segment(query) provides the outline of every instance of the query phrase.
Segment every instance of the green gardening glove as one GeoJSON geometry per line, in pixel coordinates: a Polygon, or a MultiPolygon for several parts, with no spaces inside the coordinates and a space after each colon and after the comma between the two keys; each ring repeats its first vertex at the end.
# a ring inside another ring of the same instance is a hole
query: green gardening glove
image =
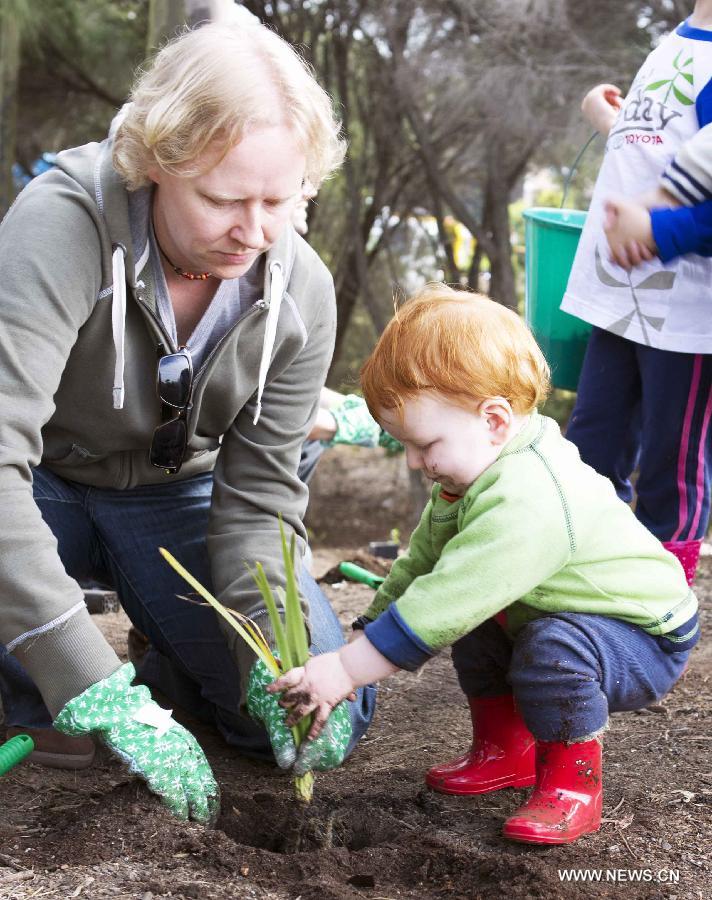
{"type": "Polygon", "coordinates": [[[53,723],[55,728],[64,734],[76,736],[90,734],[96,734],[112,752],[128,765],[129,771],[144,778],[149,787],[176,817],[183,820],[192,819],[204,825],[214,824],[220,810],[219,789],[208,763],[197,741],[187,730],[170,718],[170,711],[164,710],[152,701],[148,687],[130,685],[136,673],[133,665],[128,662],[107,678],[93,685],[64,706],[53,723]]]}
{"type": "Polygon", "coordinates": [[[264,688],[276,679],[262,659],[257,659],[250,671],[247,692],[247,708],[251,717],[263,724],[268,733],[274,756],[278,766],[283,769],[290,769],[296,760],[297,752],[291,730],[286,724],[288,711],[279,705],[277,696],[267,693],[264,688]]]}
{"type": "Polygon", "coordinates": [[[378,442],[379,446],[385,448],[388,456],[390,457],[395,455],[404,451],[404,446],[395,438],[382,429],[378,442]]]}
{"type": "Polygon", "coordinates": [[[403,445],[386,432],[381,429],[377,422],[373,419],[363,398],[356,395],[351,394],[346,396],[342,403],[338,406],[329,410],[336,423],[336,431],[334,436],[328,441],[321,442],[328,447],[338,444],[347,444],[363,446],[373,448],[379,446],[386,448],[388,455],[392,455],[403,450],[403,445]]]}
{"type": "Polygon", "coordinates": [[[340,405],[329,410],[336,422],[336,431],[333,437],[328,441],[322,442],[328,447],[338,444],[348,444],[369,447],[378,447],[381,429],[377,422],[372,418],[364,399],[356,395],[351,394],[346,396],[340,405]]]}
{"type": "Polygon", "coordinates": [[[289,711],[279,705],[277,694],[267,694],[264,688],[276,679],[262,660],[257,659],[250,672],[247,694],[247,707],[250,715],[264,725],[268,733],[276,762],[280,768],[289,769],[293,767],[295,774],[302,775],[311,770],[324,771],[338,767],[343,762],[351,735],[351,719],[346,701],[339,704],[332,712],[322,731],[315,740],[303,742],[297,753],[291,728],[285,724],[289,711]]]}
{"type": "Polygon", "coordinates": [[[351,736],[352,730],[352,724],[347,701],[342,701],[332,711],[324,727],[316,739],[303,742],[299,748],[296,761],[294,765],[294,771],[296,775],[302,775],[309,771],[327,771],[338,767],[343,763],[351,736]]]}

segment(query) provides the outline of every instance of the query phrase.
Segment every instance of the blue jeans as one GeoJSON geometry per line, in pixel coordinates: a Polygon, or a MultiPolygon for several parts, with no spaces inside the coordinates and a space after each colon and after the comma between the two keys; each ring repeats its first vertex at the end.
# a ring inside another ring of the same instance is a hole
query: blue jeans
{"type": "Polygon", "coordinates": [[[641,345],[599,328],[593,328],[582,369],[575,406],[565,436],[576,445],[583,461],[611,480],[619,497],[629,503],[633,496],[630,475],[637,466],[639,473],[635,488],[637,517],[660,541],[681,541],[701,539],[706,534],[709,521],[712,483],[712,355],[672,352],[641,345]]]}
{"type": "Polygon", "coordinates": [[[453,660],[462,690],[468,697],[491,697],[513,693],[526,724],[536,738],[545,741],[572,741],[600,731],[607,723],[609,712],[640,709],[658,700],[670,690],[682,673],[690,651],[667,652],[657,638],[630,623],[610,617],[569,612],[543,616],[525,625],[512,641],[494,620],[488,620],[453,645],[453,660]]]}
{"type": "Polygon", "coordinates": [[[298,472],[299,478],[303,483],[308,485],[312,479],[325,448],[319,440],[306,440],[302,446],[301,454],[298,472]]]}
{"type": "MultiPolygon", "coordinates": [[[[163,560],[156,549],[165,545],[206,588],[212,590],[206,540],[213,476],[206,474],[180,481],[125,490],[97,488],[65,481],[42,466],[34,470],[34,499],[58,542],[58,552],[68,574],[79,581],[93,580],[113,586],[133,625],[146,635],[151,645],[137,673],[141,681],[162,692],[171,702],[219,730],[227,742],[249,755],[269,757],[271,753],[265,730],[240,711],[239,673],[213,610],[179,598],[190,592],[186,584],[163,560]]],[[[0,644],[0,693],[8,724],[43,726],[49,724],[49,715],[33,682],[0,644]]],[[[304,571],[300,586],[310,605],[311,650],[316,654],[335,650],[344,643],[341,627],[328,601],[312,577],[304,571]]],[[[375,687],[360,689],[355,702],[349,704],[353,723],[350,751],[366,731],[375,709],[375,687]]]]}

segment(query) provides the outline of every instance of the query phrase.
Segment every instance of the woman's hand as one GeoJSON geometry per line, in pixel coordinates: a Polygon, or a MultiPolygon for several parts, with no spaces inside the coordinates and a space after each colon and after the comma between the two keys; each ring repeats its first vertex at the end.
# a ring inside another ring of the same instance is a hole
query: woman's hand
{"type": "Polygon", "coordinates": [[[282,707],[289,709],[286,725],[292,726],[309,713],[314,713],[312,726],[307,736],[309,740],[315,739],[323,729],[331,712],[342,700],[351,698],[357,686],[353,682],[344,667],[338,652],[330,652],[313,657],[302,667],[295,667],[266,687],[268,693],[283,693],[279,702],[282,707]]]}
{"type": "Polygon", "coordinates": [[[131,663],[126,663],[111,675],[91,686],[64,706],[54,721],[54,727],[63,734],[76,736],[90,734],[97,735],[118,759],[129,766],[129,771],[143,778],[172,814],[182,820],[192,819],[204,825],[214,825],[220,810],[220,791],[204,753],[191,733],[172,719],[170,710],[161,709],[151,698],[148,688],[143,685],[132,686],[136,671],[131,663]]]}
{"type": "Polygon", "coordinates": [[[588,122],[600,133],[607,137],[622,105],[622,95],[620,89],[615,85],[603,83],[596,86],[587,93],[582,102],[581,109],[588,122]]]}

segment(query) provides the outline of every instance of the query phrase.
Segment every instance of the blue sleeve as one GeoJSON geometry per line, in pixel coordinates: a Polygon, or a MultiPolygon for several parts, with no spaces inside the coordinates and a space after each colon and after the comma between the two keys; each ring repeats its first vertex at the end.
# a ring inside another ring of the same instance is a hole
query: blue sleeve
{"type": "Polygon", "coordinates": [[[710,80],[697,95],[695,104],[699,127],[703,128],[712,121],[712,80],[710,80]]]}
{"type": "Polygon", "coordinates": [[[417,669],[429,659],[435,655],[434,651],[415,634],[398,612],[395,603],[391,603],[387,609],[374,621],[366,625],[364,632],[367,638],[380,653],[400,668],[410,671],[417,669]]]}
{"type": "Polygon", "coordinates": [[[653,235],[661,261],[667,262],[679,256],[690,253],[706,256],[712,256],[712,201],[706,201],[695,206],[670,209],[651,209],[651,223],[653,235]]]}

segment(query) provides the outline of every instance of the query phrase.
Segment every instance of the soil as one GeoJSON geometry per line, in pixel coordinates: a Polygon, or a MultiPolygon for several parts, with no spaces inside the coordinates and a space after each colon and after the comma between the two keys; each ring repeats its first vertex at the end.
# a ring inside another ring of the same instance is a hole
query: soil
{"type": "MultiPolygon", "coordinates": [[[[501,821],[525,799],[527,791],[506,790],[468,799],[432,793],[423,784],[424,769],[467,748],[470,736],[466,710],[446,653],[415,674],[398,674],[382,685],[376,718],[367,736],[341,770],[317,776],[313,805],[305,810],[293,800],[290,781],[271,766],[241,758],[212,731],[178,714],[203,745],[222,789],[222,814],[215,830],[173,820],[143,785],[102,752],[91,769],[74,773],[21,764],[0,780],[0,898],[180,898],[280,900],[406,900],[410,898],[507,898],[662,897],[681,900],[711,896],[709,848],[712,785],[710,691],[712,656],[709,644],[696,648],[688,673],[662,703],[638,713],[614,714],[605,740],[604,815],[602,830],[564,847],[535,847],[507,842],[500,836],[501,821]],[[598,870],[601,883],[563,882],[561,873],[579,869],[598,870]],[[669,881],[634,881],[660,874],[669,881]]],[[[336,581],[335,565],[344,558],[373,564],[364,547],[369,540],[386,539],[394,526],[404,534],[413,516],[402,462],[371,453],[355,454],[332,452],[321,462],[309,517],[315,550],[314,569],[344,623],[364,609],[372,592],[365,586],[336,581]]],[[[121,612],[96,616],[95,620],[125,658],[127,619],[121,612]]],[[[712,554],[703,557],[697,586],[706,622],[712,617],[712,554]]]]}

